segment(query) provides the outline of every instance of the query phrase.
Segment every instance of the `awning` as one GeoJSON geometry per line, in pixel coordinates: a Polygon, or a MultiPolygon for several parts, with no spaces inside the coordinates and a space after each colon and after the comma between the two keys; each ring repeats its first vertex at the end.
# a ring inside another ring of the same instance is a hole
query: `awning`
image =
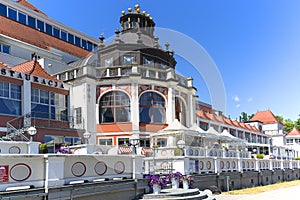
{"type": "Polygon", "coordinates": [[[118,150],[119,154],[128,154],[132,153],[132,148],[130,147],[119,147],[118,150]]]}
{"type": "Polygon", "coordinates": [[[141,152],[143,155],[148,154],[152,154],[153,152],[152,148],[143,147],[141,151],[141,152]]]}

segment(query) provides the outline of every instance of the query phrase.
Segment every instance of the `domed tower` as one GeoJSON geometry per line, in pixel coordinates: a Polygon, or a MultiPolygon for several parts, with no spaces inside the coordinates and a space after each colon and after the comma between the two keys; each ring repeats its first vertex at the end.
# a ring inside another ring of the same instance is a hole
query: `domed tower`
{"type": "MultiPolygon", "coordinates": [[[[193,122],[195,113],[193,104],[195,93],[191,78],[186,78],[176,73],[175,70],[176,61],[174,57],[174,51],[169,50],[170,43],[166,42],[164,50],[158,43],[159,38],[154,35],[155,22],[145,11],[141,12],[140,8],[137,4],[134,9],[129,8],[127,13],[123,10],[120,18],[121,30],[115,29],[115,37],[108,45],[103,35],[100,36],[100,42],[97,50],[84,59],[72,64],[73,72],[68,72],[62,77],[67,77],[73,74],[70,80],[64,80],[71,82],[73,94],[77,95],[73,101],[77,104],[81,102],[87,102],[80,104],[85,107],[82,112],[86,126],[95,138],[94,143],[99,144],[120,145],[124,143],[128,143],[130,138],[138,136],[141,146],[150,146],[150,141],[149,137],[152,133],[163,129],[177,119],[185,126],[190,126],[193,122]]],[[[74,104],[74,109],[78,106],[74,104]]]]}

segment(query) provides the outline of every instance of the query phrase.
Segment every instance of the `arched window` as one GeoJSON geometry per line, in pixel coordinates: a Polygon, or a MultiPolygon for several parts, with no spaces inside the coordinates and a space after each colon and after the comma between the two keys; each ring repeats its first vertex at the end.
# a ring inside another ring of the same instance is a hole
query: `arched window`
{"type": "Polygon", "coordinates": [[[182,122],[181,123],[181,124],[186,125],[186,115],[184,102],[179,97],[175,97],[175,118],[179,120],[178,121],[182,122]]]}
{"type": "Polygon", "coordinates": [[[139,101],[140,115],[140,122],[151,123],[165,123],[165,102],[164,98],[160,95],[154,92],[147,92],[143,94],[142,94],[139,101]]]}
{"type": "Polygon", "coordinates": [[[123,92],[119,91],[112,91],[107,93],[102,96],[99,103],[100,107],[99,114],[99,122],[102,123],[110,123],[125,122],[129,122],[130,120],[130,100],[127,94],[123,92]]]}

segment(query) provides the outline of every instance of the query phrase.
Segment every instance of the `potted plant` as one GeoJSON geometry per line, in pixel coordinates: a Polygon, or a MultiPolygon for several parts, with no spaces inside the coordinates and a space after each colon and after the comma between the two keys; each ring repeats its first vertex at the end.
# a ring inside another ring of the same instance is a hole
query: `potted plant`
{"type": "Polygon", "coordinates": [[[179,180],[181,180],[183,185],[183,189],[189,189],[189,188],[192,184],[194,181],[192,176],[190,175],[184,175],[186,176],[181,176],[183,177],[179,180]]]}
{"type": "Polygon", "coordinates": [[[148,186],[153,189],[153,193],[155,194],[159,194],[161,190],[161,186],[162,187],[167,185],[167,181],[166,178],[164,178],[154,175],[150,174],[145,176],[150,179],[148,186]]]}
{"type": "Polygon", "coordinates": [[[172,189],[177,189],[179,186],[180,180],[183,176],[180,172],[176,172],[174,173],[170,173],[166,176],[169,182],[171,182],[172,186],[172,189]]]}

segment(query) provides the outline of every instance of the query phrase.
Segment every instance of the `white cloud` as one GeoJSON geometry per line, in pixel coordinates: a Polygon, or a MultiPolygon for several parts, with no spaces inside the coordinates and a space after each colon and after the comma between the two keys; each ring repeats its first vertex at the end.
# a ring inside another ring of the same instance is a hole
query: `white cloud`
{"type": "Polygon", "coordinates": [[[233,99],[235,102],[239,102],[240,100],[238,96],[236,94],[233,98],[233,99]]]}
{"type": "Polygon", "coordinates": [[[251,97],[250,98],[249,97],[247,101],[249,102],[252,102],[253,100],[253,98],[251,97]]]}
{"type": "Polygon", "coordinates": [[[236,108],[239,108],[240,106],[240,104],[238,104],[237,103],[236,108]]]}

